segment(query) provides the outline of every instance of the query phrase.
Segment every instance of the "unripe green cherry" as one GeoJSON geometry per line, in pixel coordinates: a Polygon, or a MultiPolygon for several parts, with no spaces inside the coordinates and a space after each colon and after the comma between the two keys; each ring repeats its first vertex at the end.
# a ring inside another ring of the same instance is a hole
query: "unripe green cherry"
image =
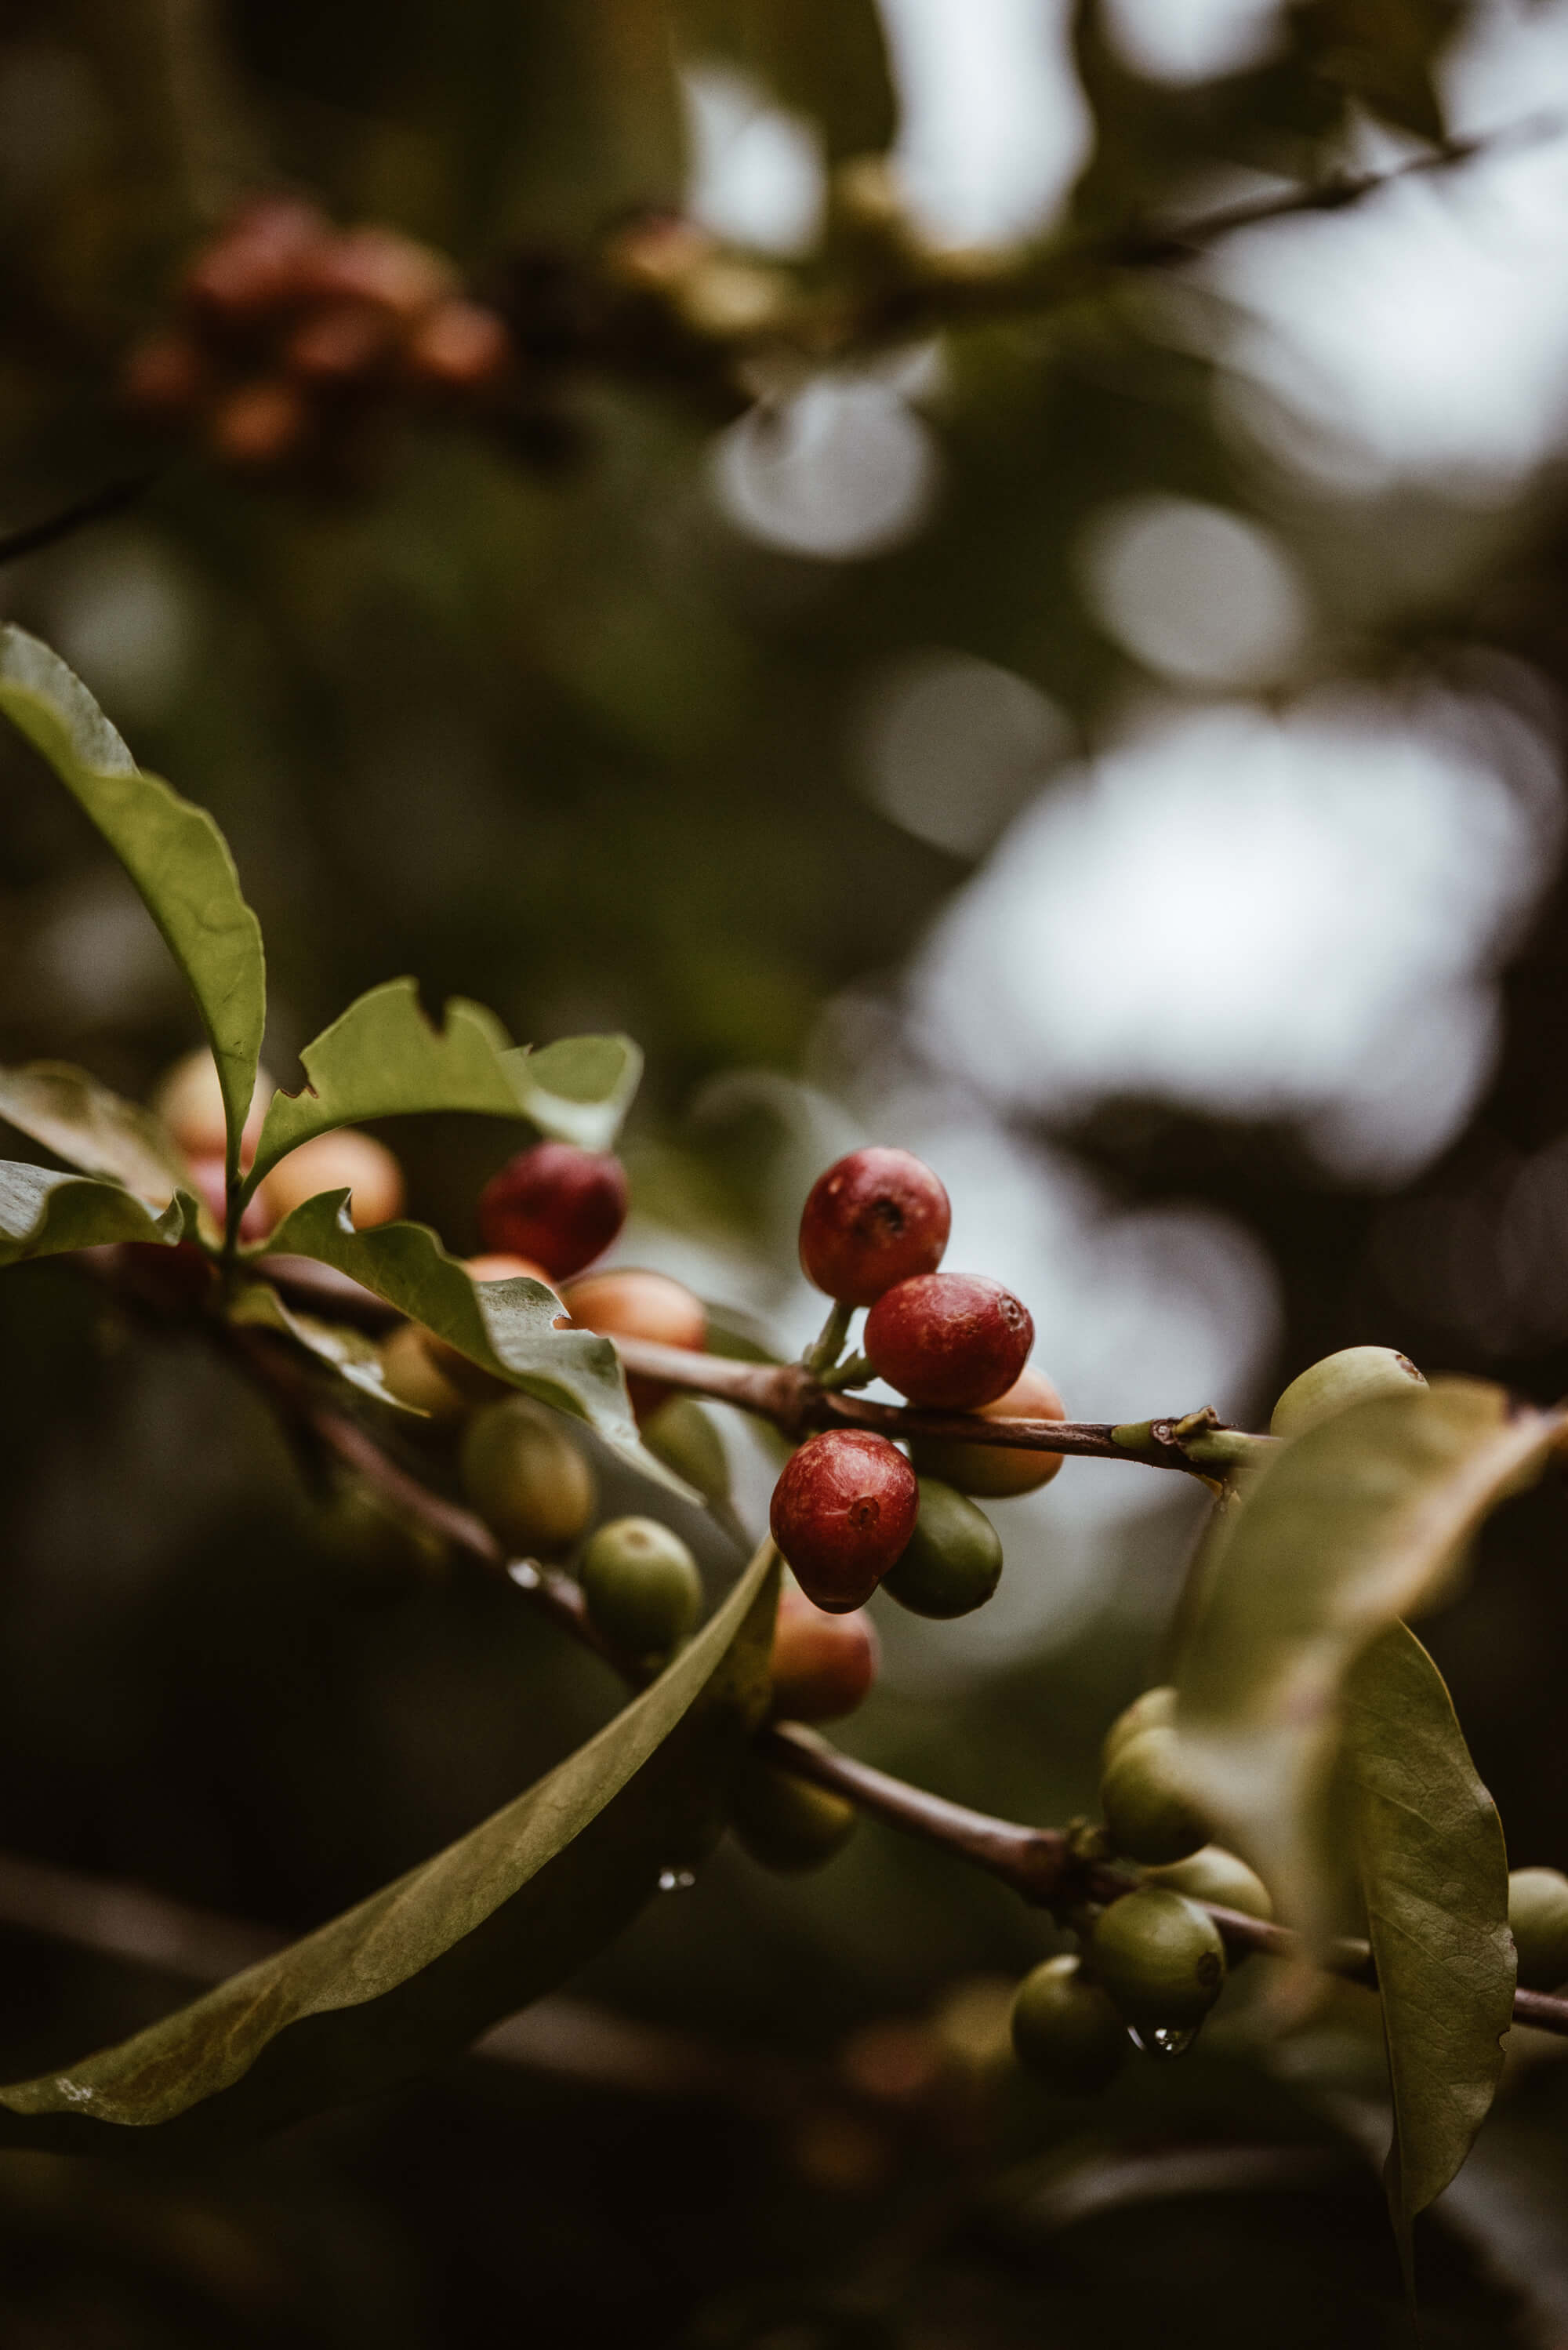
{"type": "Polygon", "coordinates": [[[1173,1685],[1158,1685],[1144,1691],[1115,1720],[1104,1739],[1101,1760],[1102,1773],[1107,1771],[1124,1745],[1147,1729],[1170,1727],[1174,1721],[1178,1693],[1173,1685]]]}
{"type": "Polygon", "coordinates": [[[787,1772],[781,1771],[748,1754],[738,1772],[731,1797],[732,1824],[742,1846],[760,1864],[781,1873],[805,1873],[826,1865],[846,1843],[857,1825],[857,1813],[850,1803],[787,1772]]]}
{"type": "Polygon", "coordinates": [[[1003,1564],[1001,1542],[989,1520],[974,1503],[952,1487],[933,1479],[919,1479],[919,1513],[915,1528],[898,1560],[883,1577],[883,1588],[904,1607],[922,1617],[944,1620],[964,1616],[989,1600],[996,1589],[1003,1564]]]}
{"type": "Polygon", "coordinates": [[[1109,2085],[1127,2057],[1128,2046],[1124,2021],[1115,2002],[1099,1984],[1085,1980],[1077,1955],[1063,1955],[1038,1965],[1021,1983],[1012,2009],[1012,2038],[1018,2060],[1059,2095],[1096,2095],[1109,2085]]]}
{"type": "Polygon", "coordinates": [[[351,1475],[337,1482],[316,1523],[317,1537],[326,1550],[349,1567],[392,1583],[411,1574],[438,1575],[445,1563],[445,1544],[433,1530],[400,1513],[365,1480],[351,1475]]]}
{"type": "Polygon", "coordinates": [[[403,1323],[391,1332],[379,1347],[382,1379],[390,1395],[439,1423],[454,1423],[467,1415],[470,1400],[447,1375],[432,1352],[428,1335],[416,1324],[403,1323]]]}
{"type": "Polygon", "coordinates": [[[1407,1357],[1389,1347],[1362,1346],[1341,1350],[1309,1367],[1288,1386],[1277,1401],[1271,1418],[1271,1434],[1281,1439],[1296,1438],[1350,1406],[1378,1396],[1404,1394],[1426,1388],[1426,1378],[1407,1357]]]}
{"type": "Polygon", "coordinates": [[[1127,2021],[1143,2031],[1189,2029],[1201,2022],[1217,1999],[1226,1975],[1225,1951],[1219,1930],[1203,1908],[1184,1895],[1157,1887],[1140,1887],[1108,1905],[1095,1922],[1090,1942],[1091,1958],[1100,1981],[1127,2021]]]}
{"type": "Polygon", "coordinates": [[[576,1540],[592,1518],[596,1499],[594,1480],[587,1461],[566,1432],[559,1416],[524,1398],[514,1395],[476,1412],[465,1433],[459,1460],[462,1482],[469,1500],[503,1544],[516,1553],[558,1554],[576,1540]]]}
{"type": "Polygon", "coordinates": [[[1181,1893],[1197,1901],[1225,1908],[1268,1922],[1275,1915],[1272,1897],[1262,1881],[1243,1860],[1220,1845],[1209,1844],[1181,1861],[1147,1871],[1144,1884],[1181,1893]]]}
{"type": "Polygon", "coordinates": [[[642,1442],[660,1461],[697,1490],[711,1503],[726,1503],[731,1498],[730,1463],[722,1435],[711,1418],[692,1397],[673,1396],[648,1419],[641,1429],[642,1442]]]}
{"type": "Polygon", "coordinates": [[[633,1515],[607,1522],[597,1529],[587,1545],[577,1572],[591,1624],[610,1645],[639,1658],[666,1655],[692,1631],[701,1614],[703,1595],[701,1576],[691,1550],[676,1534],[655,1519],[633,1515]]]}
{"type": "Polygon", "coordinates": [[[1552,1867],[1532,1867],[1512,1871],[1509,1879],[1509,1922],[1518,1951],[1518,1981],[1523,1988],[1552,1991],[1568,1980],[1568,1877],[1552,1867]]]}
{"type": "Polygon", "coordinates": [[[1123,1742],[1102,1779],[1100,1793],[1105,1824],[1118,1854],[1156,1866],[1179,1861],[1197,1852],[1208,1840],[1207,1824],[1183,1788],[1176,1768],[1177,1743],[1174,1730],[1156,1726],[1123,1742]]]}

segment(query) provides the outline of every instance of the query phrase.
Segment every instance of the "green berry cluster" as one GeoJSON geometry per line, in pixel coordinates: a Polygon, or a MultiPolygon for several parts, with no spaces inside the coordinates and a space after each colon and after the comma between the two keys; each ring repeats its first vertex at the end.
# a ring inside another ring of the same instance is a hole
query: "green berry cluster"
{"type": "Polygon", "coordinates": [[[1101,1795],[1106,1837],[1117,1856],[1144,1865],[1137,1887],[1099,1909],[1083,1933],[1081,1951],[1046,1960],[1025,1979],[1014,1999],[1013,2043],[1020,2060],[1061,2095],[1092,2094],[1110,2085],[1134,2043],[1158,2054],[1177,2054],[1189,2044],[1221,1990],[1227,1973],[1225,1947],[1211,1906],[1268,1919],[1273,1911],[1268,1890],[1244,1861],[1209,1840],[1207,1825],[1181,1784],[1178,1765],[1174,1688],[1163,1685],[1146,1691],[1113,1723],[1103,1748],[1101,1795]]]}

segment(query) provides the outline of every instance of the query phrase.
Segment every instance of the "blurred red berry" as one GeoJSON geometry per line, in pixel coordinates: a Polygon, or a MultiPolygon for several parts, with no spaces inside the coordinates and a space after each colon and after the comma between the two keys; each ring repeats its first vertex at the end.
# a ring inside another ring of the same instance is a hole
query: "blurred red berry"
{"type": "Polygon", "coordinates": [[[208,390],[210,371],[204,352],[188,333],[166,332],[148,338],[133,348],[126,363],[121,387],[128,404],[147,421],[170,424],[185,421],[192,415],[208,390]]]}
{"type": "Polygon", "coordinates": [[[438,252],[395,231],[372,224],[332,234],[314,254],[308,274],[309,292],[326,298],[369,303],[408,323],[453,291],[454,275],[451,265],[438,252]]]}
{"type": "Polygon", "coordinates": [[[852,1152],[831,1166],[815,1183],[802,1212],[799,1246],[802,1266],[817,1288],[846,1305],[869,1305],[899,1281],[932,1271],[940,1263],[950,1232],[950,1211],[948,1195],[936,1175],[909,1151],[875,1145],[852,1152]]]}
{"type": "Polygon", "coordinates": [[[1033,1323],[1022,1303],[1001,1284],[985,1277],[945,1273],[927,1274],[901,1282],[880,1297],[867,1318],[863,1348],[878,1374],[914,1403],[950,1410],[975,1410],[998,1398],[1019,1378],[1033,1341],[1033,1323]]]}
{"type": "Polygon", "coordinates": [[[426,385],[443,391],[468,391],[494,384],[507,372],[512,358],[511,342],[504,321],[496,313],[478,304],[454,296],[439,303],[414,327],[406,348],[405,363],[410,373],[426,385]]]}
{"type": "Polygon", "coordinates": [[[311,413],[295,388],[283,380],[265,379],[241,385],[223,397],[208,420],[208,437],[215,455],[238,467],[262,470],[286,462],[299,454],[310,433],[311,413]]]}
{"type": "Polygon", "coordinates": [[[374,372],[389,357],[394,346],[395,324],[383,309],[365,300],[337,300],[313,312],[296,326],[288,338],[284,358],[291,372],[325,387],[348,383],[374,372]]]}
{"type": "Polygon", "coordinates": [[[514,1158],[486,1184],[478,1202],[478,1224],[487,1250],[530,1257],[558,1280],[586,1267],[614,1242],[626,1218],[628,1194],[624,1169],[614,1155],[591,1153],[562,1141],[545,1141],[514,1158]]]}
{"type": "Polygon", "coordinates": [[[185,274],[184,291],[192,307],[222,321],[251,321],[263,313],[298,299],[305,289],[306,271],[313,257],[333,233],[316,208],[287,197],[263,197],[244,207],[201,253],[185,274]]]}
{"type": "Polygon", "coordinates": [[[826,1613],[845,1614],[863,1605],[908,1544],[919,1513],[917,1477],[903,1455],[885,1438],[861,1430],[836,1429],[812,1438],[791,1456],[775,1486],[769,1516],[773,1537],[807,1596],[826,1613]]]}

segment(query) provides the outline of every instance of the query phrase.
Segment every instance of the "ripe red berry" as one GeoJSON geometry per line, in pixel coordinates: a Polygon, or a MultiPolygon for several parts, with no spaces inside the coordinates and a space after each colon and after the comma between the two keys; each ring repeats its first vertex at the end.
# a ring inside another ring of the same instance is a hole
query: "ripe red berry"
{"type": "Polygon", "coordinates": [[[944,1273],[925,1274],[901,1282],[879,1299],[867,1317],[864,1349],[879,1376],[916,1404],[952,1410],[976,1410],[1002,1394],[1018,1378],[1033,1341],[1033,1323],[1022,1303],[1001,1284],[985,1277],[944,1273]]]}
{"type": "Polygon", "coordinates": [[[911,1276],[930,1272],[940,1263],[951,1223],[949,1198],[937,1176],[910,1152],[893,1148],[871,1147],[854,1151],[832,1165],[814,1184],[802,1212],[799,1246],[802,1266],[815,1286],[845,1305],[870,1305],[893,1285],[911,1276]]]}
{"type": "Polygon", "coordinates": [[[625,1171],[614,1155],[591,1153],[562,1141],[545,1141],[515,1156],[486,1184],[478,1202],[478,1223],[487,1250],[530,1257],[558,1280],[578,1272],[608,1248],[623,1224],[628,1202],[625,1171]]]}
{"type": "Polygon", "coordinates": [[[807,1596],[831,1615],[846,1613],[863,1605],[908,1544],[919,1508],[917,1479],[905,1458],[887,1439],[864,1431],[840,1429],[815,1435],[792,1455],[774,1489],[769,1518],[774,1538],[807,1596]]]}

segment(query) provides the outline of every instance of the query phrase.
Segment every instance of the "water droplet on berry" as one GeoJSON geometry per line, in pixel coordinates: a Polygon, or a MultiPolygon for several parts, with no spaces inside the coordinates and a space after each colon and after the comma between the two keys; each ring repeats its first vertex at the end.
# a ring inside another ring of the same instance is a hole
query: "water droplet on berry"
{"type": "Polygon", "coordinates": [[[1189,2050],[1198,2036],[1198,2027],[1153,2027],[1145,2032],[1128,2025],[1128,2037],[1134,2047],[1141,2053],[1161,2060],[1179,2057],[1189,2050]]]}

